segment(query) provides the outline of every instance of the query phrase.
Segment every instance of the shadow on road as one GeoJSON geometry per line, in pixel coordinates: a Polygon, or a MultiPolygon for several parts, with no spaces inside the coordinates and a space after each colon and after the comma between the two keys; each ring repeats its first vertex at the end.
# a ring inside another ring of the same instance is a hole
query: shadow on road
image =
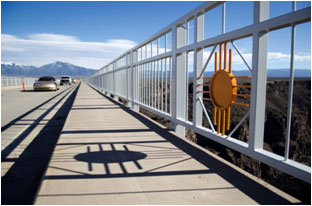
{"type": "MultiPolygon", "coordinates": [[[[37,121],[39,123],[49,112],[68,95],[70,94],[66,101],[52,118],[27,147],[20,156],[19,158],[10,159],[6,158],[15,147],[35,128],[32,126],[21,134],[15,141],[2,151],[2,161],[4,162],[9,161],[15,163],[2,178],[1,185],[2,188],[1,193],[1,204],[32,204],[36,193],[40,184],[43,175],[46,169],[61,131],[65,122],[67,116],[71,108],[80,85],[79,84],[70,95],[71,91],[71,90],[63,97],[51,107],[50,107],[48,111],[41,115],[37,121]]],[[[6,129],[17,121],[53,99],[67,90],[65,90],[38,106],[14,120],[3,128],[6,129]]]]}

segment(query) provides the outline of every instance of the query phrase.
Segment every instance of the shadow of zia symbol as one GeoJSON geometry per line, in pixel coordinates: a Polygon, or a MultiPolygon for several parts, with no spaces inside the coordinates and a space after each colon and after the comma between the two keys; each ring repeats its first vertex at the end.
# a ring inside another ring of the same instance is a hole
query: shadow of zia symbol
{"type": "Polygon", "coordinates": [[[138,162],[138,160],[146,158],[148,156],[145,154],[140,152],[130,151],[129,150],[125,145],[123,146],[125,150],[116,150],[113,144],[111,144],[112,150],[110,151],[104,151],[101,146],[101,144],[99,144],[100,151],[91,152],[89,146],[87,146],[87,151],[86,153],[82,153],[75,156],[73,157],[78,161],[80,161],[88,163],[88,171],[92,171],[93,170],[92,165],[92,163],[104,164],[104,169],[105,167],[106,174],[111,174],[110,170],[108,166],[109,163],[118,163],[123,173],[128,173],[124,165],[122,164],[125,162],[133,162],[136,166],[138,169],[142,169],[141,165],[138,162]]]}

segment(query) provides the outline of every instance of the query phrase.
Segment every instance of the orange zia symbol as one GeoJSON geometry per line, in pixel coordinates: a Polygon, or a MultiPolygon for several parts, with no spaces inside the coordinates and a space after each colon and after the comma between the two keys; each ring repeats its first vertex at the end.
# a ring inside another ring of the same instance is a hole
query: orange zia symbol
{"type": "Polygon", "coordinates": [[[236,102],[235,101],[237,97],[245,97],[250,98],[250,95],[244,94],[238,94],[237,92],[239,87],[250,88],[250,86],[238,85],[236,78],[250,78],[250,76],[235,76],[232,72],[232,49],[229,49],[229,63],[227,69],[227,42],[219,44],[219,69],[218,66],[218,53],[215,51],[215,67],[214,74],[209,85],[209,89],[210,99],[206,99],[212,102],[214,106],[213,117],[213,124],[217,126],[217,133],[221,134],[221,126],[222,128],[222,135],[225,135],[225,130],[230,130],[231,106],[234,105],[249,107],[249,104],[245,104],[236,102]],[[222,66],[222,46],[224,43],[224,61],[222,66]]]}

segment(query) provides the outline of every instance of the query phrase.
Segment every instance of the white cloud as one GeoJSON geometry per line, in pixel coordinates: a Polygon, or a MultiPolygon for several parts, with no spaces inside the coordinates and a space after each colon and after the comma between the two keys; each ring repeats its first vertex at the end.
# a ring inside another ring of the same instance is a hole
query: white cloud
{"type": "MultiPolygon", "coordinates": [[[[290,54],[285,54],[278,52],[269,52],[268,55],[268,61],[273,62],[290,62],[290,54]]],[[[294,57],[295,61],[306,62],[310,62],[311,60],[311,55],[309,54],[300,54],[302,55],[297,54],[296,53],[294,57]]]]}
{"type": "Polygon", "coordinates": [[[27,36],[27,38],[20,38],[13,35],[6,34],[2,34],[1,38],[2,44],[2,54],[1,59],[5,62],[14,62],[25,65],[31,65],[38,66],[57,61],[62,61],[89,68],[99,69],[129,49],[136,45],[136,42],[120,39],[113,39],[106,42],[85,42],[81,41],[75,37],[57,34],[32,34],[27,36]]]}
{"type": "Polygon", "coordinates": [[[38,34],[32,34],[27,36],[29,39],[37,41],[44,41],[61,42],[77,42],[79,41],[76,37],[63,35],[59,34],[51,34],[45,33],[42,33],[38,34]]]}

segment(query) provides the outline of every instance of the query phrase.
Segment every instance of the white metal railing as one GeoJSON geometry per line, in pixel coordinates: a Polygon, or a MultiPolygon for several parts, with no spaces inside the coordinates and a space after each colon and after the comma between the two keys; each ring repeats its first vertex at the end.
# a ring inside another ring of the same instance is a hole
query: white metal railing
{"type": "Polygon", "coordinates": [[[31,85],[35,82],[36,78],[30,77],[8,77],[2,76],[1,79],[1,85],[2,87],[13,86],[22,86],[23,78],[24,80],[24,84],[27,85],[31,85]]]}
{"type": "Polygon", "coordinates": [[[305,22],[310,22],[311,16],[311,6],[297,11],[293,5],[293,12],[269,19],[269,2],[254,2],[253,15],[253,23],[244,27],[225,33],[225,2],[206,2],[177,20],[157,33],[147,40],[139,44],[102,68],[86,80],[88,84],[99,90],[127,100],[133,108],[141,107],[163,117],[171,120],[173,129],[180,135],[185,135],[185,128],[188,128],[206,137],[298,178],[311,183],[311,167],[292,160],[288,158],[289,148],[289,133],[290,124],[293,82],[294,34],[296,25],[305,22]],[[199,92],[203,90],[203,82],[202,75],[212,56],[210,56],[204,65],[203,60],[203,49],[209,47],[213,47],[211,55],[219,44],[226,42],[231,42],[233,46],[251,72],[251,84],[250,109],[232,131],[228,134],[223,135],[215,131],[203,103],[203,93],[199,92]],[[292,28],[291,67],[289,107],[287,115],[287,131],[285,155],[281,156],[263,149],[267,70],[266,66],[267,58],[268,32],[291,26],[292,28]],[[222,6],[222,32],[218,35],[204,40],[204,14],[209,12],[218,6],[222,6]],[[189,52],[193,52],[193,66],[194,70],[193,81],[193,122],[188,121],[187,114],[187,70],[188,60],[187,56],[189,52]],[[247,37],[252,37],[252,66],[249,65],[235,44],[235,41],[247,37]],[[249,117],[249,133],[248,142],[239,141],[231,136],[244,120],[249,117]],[[210,128],[203,127],[203,113],[209,121],[210,128]],[[194,32],[194,39],[190,39],[190,32],[194,32]],[[190,24],[194,24],[194,30],[190,29],[190,24]]]}

